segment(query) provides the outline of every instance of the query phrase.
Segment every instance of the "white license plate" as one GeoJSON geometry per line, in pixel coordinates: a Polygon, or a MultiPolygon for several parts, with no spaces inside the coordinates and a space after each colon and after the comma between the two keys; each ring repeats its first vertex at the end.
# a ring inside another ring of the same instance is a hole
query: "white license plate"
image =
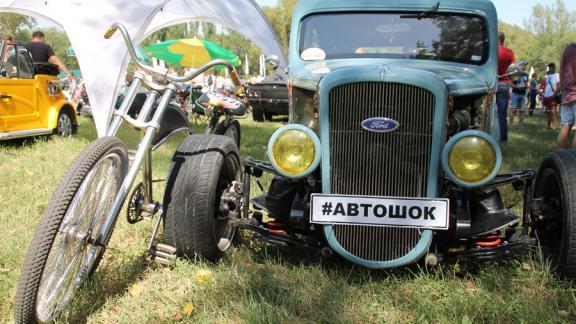
{"type": "Polygon", "coordinates": [[[341,224],[407,227],[444,230],[448,228],[449,210],[449,199],[408,198],[388,197],[376,197],[340,195],[312,194],[311,203],[311,222],[319,224],[341,224]]]}

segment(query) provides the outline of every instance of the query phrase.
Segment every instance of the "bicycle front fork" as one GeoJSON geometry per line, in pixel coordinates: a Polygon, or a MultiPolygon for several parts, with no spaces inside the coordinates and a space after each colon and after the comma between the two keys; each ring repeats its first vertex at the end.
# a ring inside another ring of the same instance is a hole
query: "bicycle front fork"
{"type": "Polygon", "coordinates": [[[113,227],[132,186],[143,163],[144,163],[144,183],[145,201],[144,208],[148,205],[149,209],[151,208],[152,186],[152,178],[151,174],[152,168],[151,151],[154,138],[158,132],[166,110],[176,91],[176,87],[171,84],[166,85],[163,89],[156,88],[152,88],[140,112],[137,121],[128,115],[128,111],[133,102],[139,87],[145,82],[143,76],[139,74],[135,74],[133,82],[129,89],[126,97],[120,108],[115,112],[113,121],[110,126],[106,136],[116,136],[119,128],[123,121],[125,121],[135,128],[145,130],[144,135],[139,145],[135,155],[134,160],[115,198],[114,203],[106,218],[101,230],[96,237],[95,244],[101,246],[106,246],[110,238],[113,227]],[[159,101],[158,106],[151,120],[147,121],[156,100],[160,95],[160,91],[164,91],[159,101]]]}

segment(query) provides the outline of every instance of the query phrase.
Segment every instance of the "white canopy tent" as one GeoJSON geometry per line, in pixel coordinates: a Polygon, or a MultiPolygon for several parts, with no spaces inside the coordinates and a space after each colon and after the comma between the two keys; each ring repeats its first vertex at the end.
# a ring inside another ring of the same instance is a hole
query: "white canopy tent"
{"type": "Polygon", "coordinates": [[[59,24],[67,34],[75,53],[86,84],[97,130],[100,137],[105,134],[111,115],[119,82],[125,71],[129,60],[124,42],[118,33],[108,40],[104,39],[103,34],[112,23],[117,22],[122,23],[128,30],[134,43],[138,44],[144,37],[159,29],[175,24],[195,20],[211,22],[235,30],[252,41],[266,53],[278,55],[282,65],[286,66],[286,60],[281,46],[268,21],[254,0],[97,0],[0,0],[0,12],[10,12],[39,17],[47,18],[59,24]]]}

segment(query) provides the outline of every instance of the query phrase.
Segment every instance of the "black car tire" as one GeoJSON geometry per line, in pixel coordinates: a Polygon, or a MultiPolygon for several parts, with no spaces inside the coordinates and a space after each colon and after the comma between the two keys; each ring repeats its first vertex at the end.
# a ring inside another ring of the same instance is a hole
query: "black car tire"
{"type": "Polygon", "coordinates": [[[168,176],[164,199],[165,214],[164,227],[165,242],[176,248],[179,256],[194,259],[198,257],[214,262],[220,259],[233,243],[237,231],[220,212],[220,198],[225,189],[235,181],[240,181],[241,173],[241,167],[239,151],[232,139],[219,135],[190,135],[179,146],[172,159],[168,176]]]}
{"type": "Polygon", "coordinates": [[[565,277],[576,277],[576,150],[558,150],[548,154],[542,161],[538,173],[535,186],[534,197],[543,199],[543,219],[537,218],[534,221],[534,232],[539,241],[543,256],[550,264],[553,270],[565,277]]]}
{"type": "Polygon", "coordinates": [[[264,113],[261,107],[253,107],[252,112],[252,116],[254,121],[259,122],[264,122],[264,113]]]}
{"type": "Polygon", "coordinates": [[[215,130],[213,134],[226,136],[231,138],[236,144],[238,148],[240,147],[241,135],[241,130],[240,123],[236,120],[229,120],[231,121],[219,123],[215,130]]]}

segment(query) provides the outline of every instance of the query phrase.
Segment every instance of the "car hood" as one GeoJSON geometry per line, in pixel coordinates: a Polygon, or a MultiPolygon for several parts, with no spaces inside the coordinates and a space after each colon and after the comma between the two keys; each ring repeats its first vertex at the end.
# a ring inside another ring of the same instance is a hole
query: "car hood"
{"type": "Polygon", "coordinates": [[[292,68],[290,78],[295,86],[311,90],[316,90],[318,83],[322,77],[333,71],[346,67],[373,65],[375,69],[384,66],[388,69],[394,70],[395,67],[405,68],[430,72],[434,74],[445,82],[451,95],[458,96],[483,93],[493,90],[496,85],[496,80],[488,80],[480,67],[456,63],[406,60],[361,59],[363,60],[336,60],[312,62],[302,65],[297,68],[292,68]]]}

